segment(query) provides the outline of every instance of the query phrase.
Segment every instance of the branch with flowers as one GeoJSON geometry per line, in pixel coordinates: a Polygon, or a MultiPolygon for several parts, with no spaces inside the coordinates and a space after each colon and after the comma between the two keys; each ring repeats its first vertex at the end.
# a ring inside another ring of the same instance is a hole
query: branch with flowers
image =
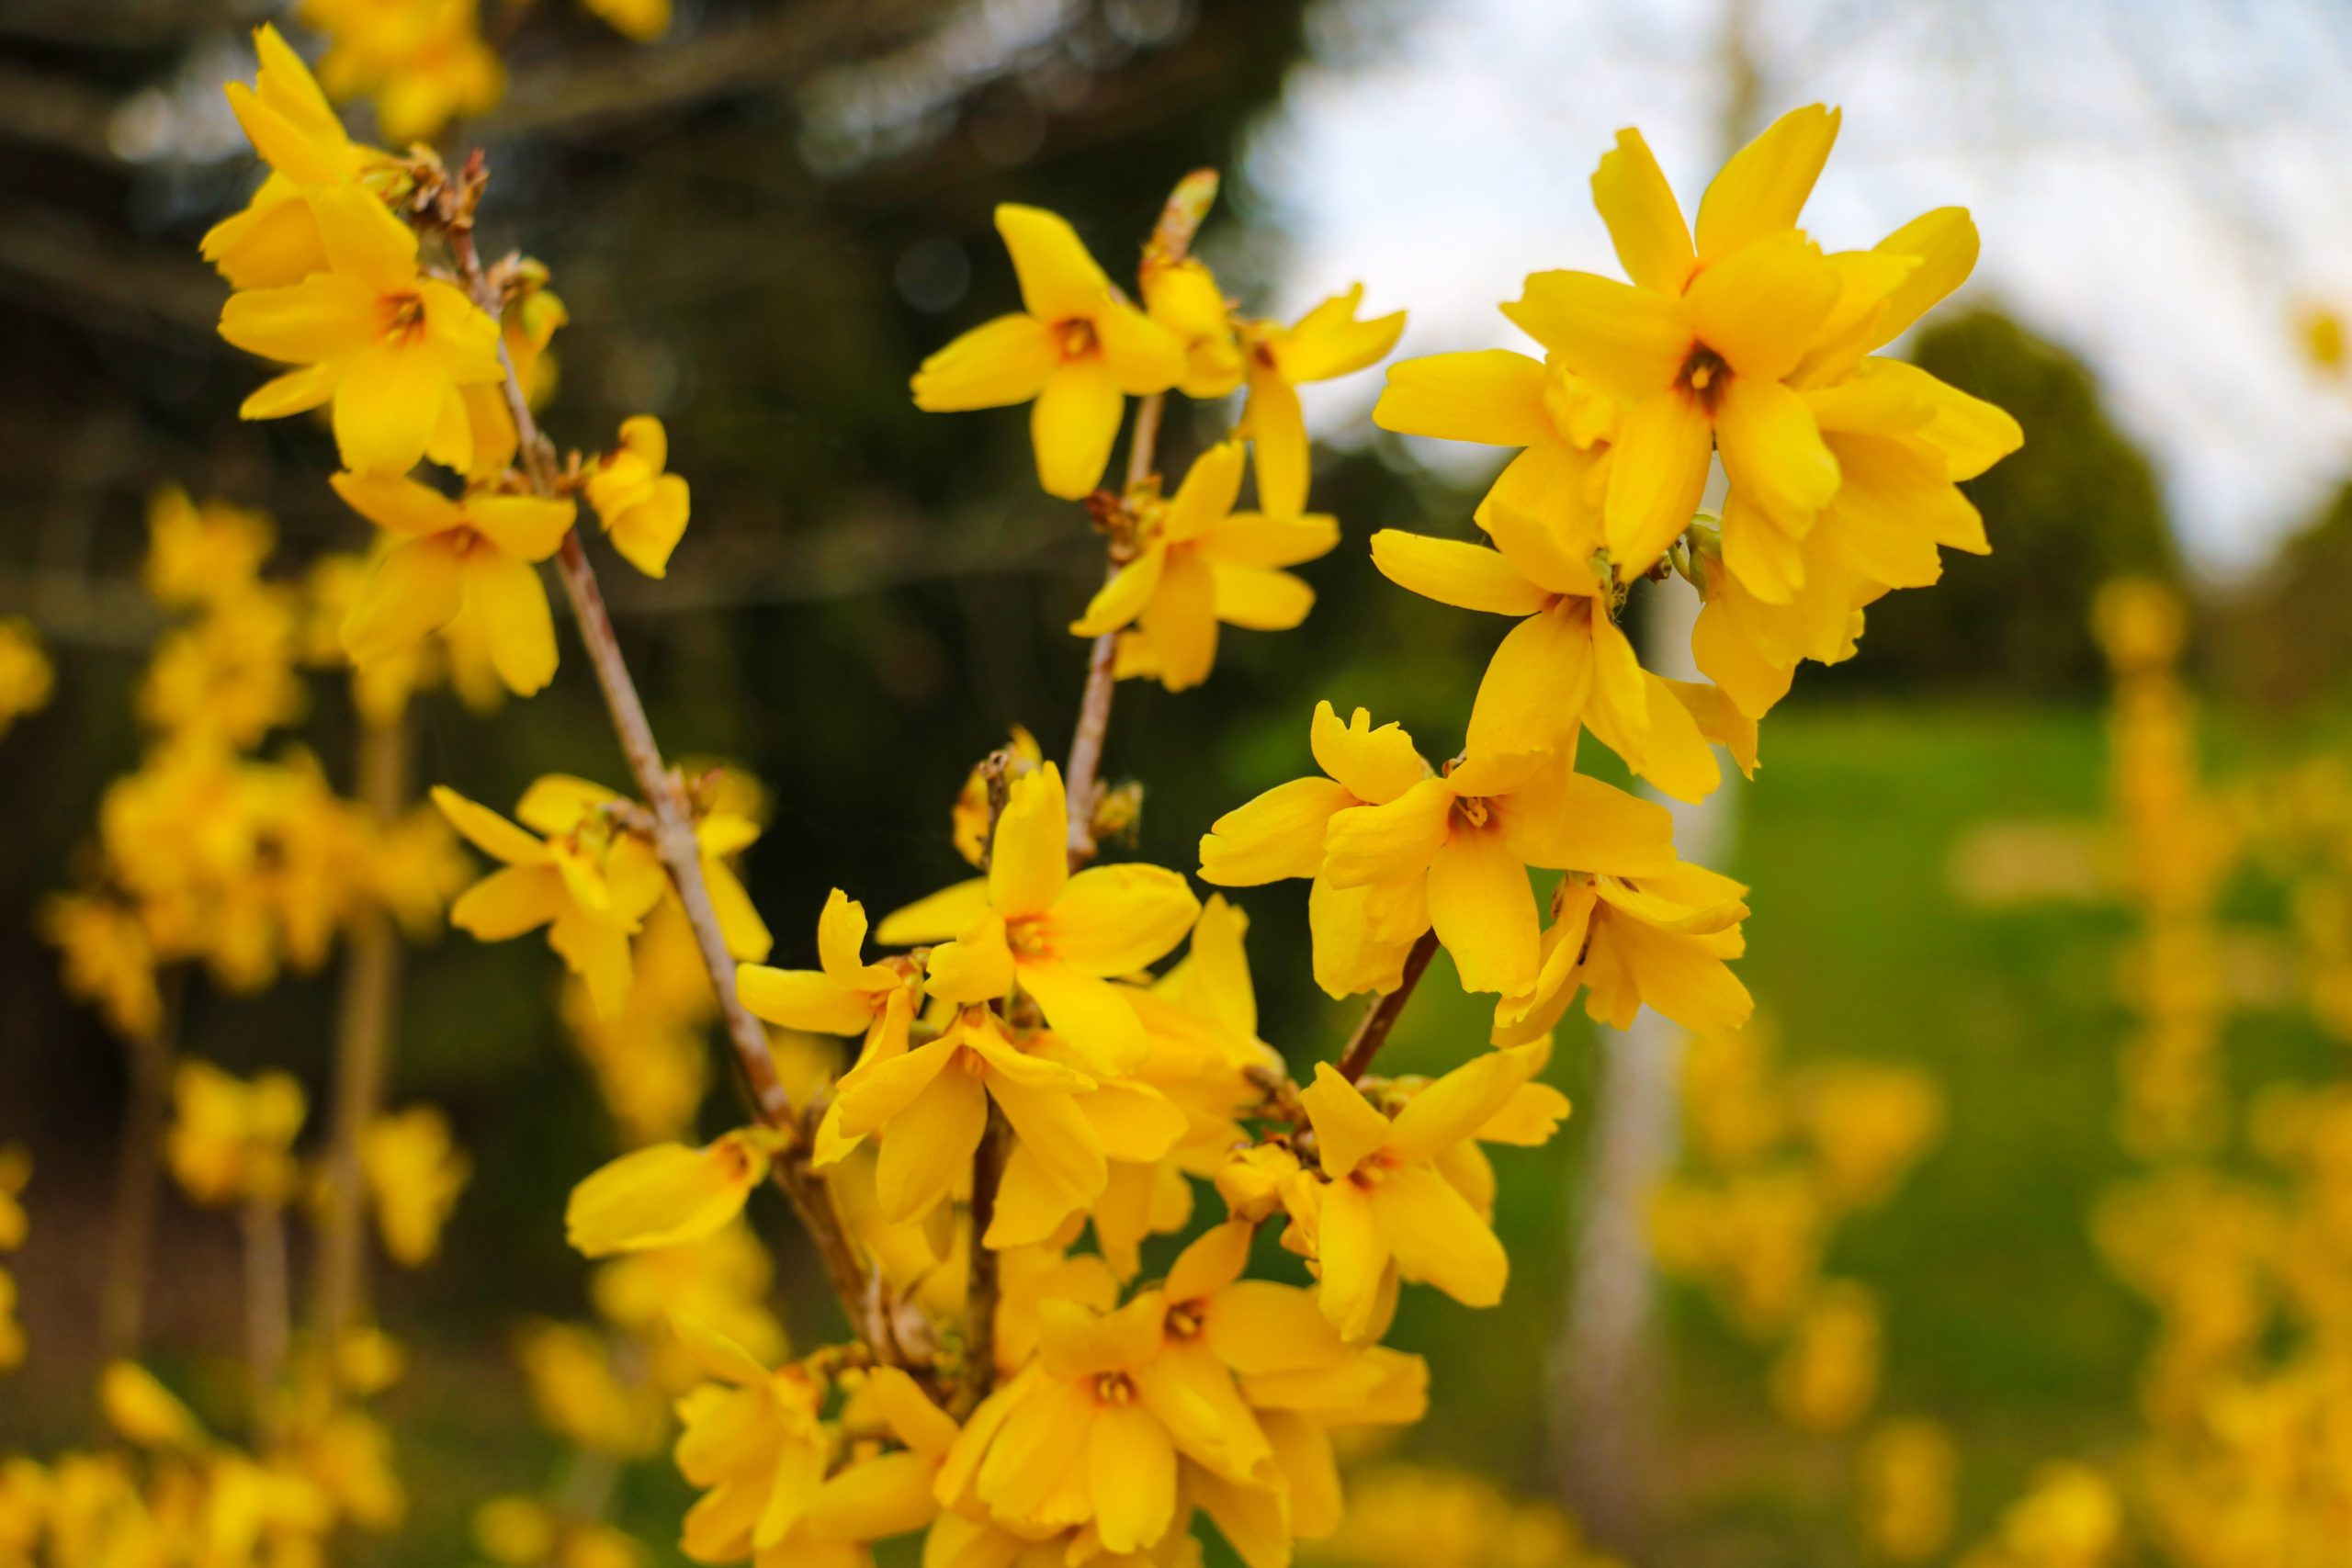
{"type": "Polygon", "coordinates": [[[1820,107],[1789,114],[1731,161],[1689,225],[1638,132],[1623,132],[1592,182],[1631,284],[1574,271],[1536,274],[1504,313],[1546,350],[1444,355],[1396,366],[1374,417],[1385,429],[1520,449],[1473,515],[1484,542],[1385,531],[1370,541],[1374,567],[1409,591],[1510,621],[1450,759],[1434,766],[1399,727],[1320,703],[1306,737],[1317,767],[1209,824],[1197,874],[1219,889],[1306,879],[1315,981],[1335,997],[1372,993],[1363,1024],[1302,1082],[1260,1034],[1242,908],[1168,868],[1101,857],[1143,797],[1103,783],[1109,717],[1121,680],[1190,691],[1213,674],[1223,628],[1287,630],[1314,605],[1294,568],[1337,547],[1339,521],[1309,511],[1311,454],[1297,387],[1367,368],[1395,347],[1402,314],[1362,319],[1360,287],[1283,325],[1241,313],[1192,247],[1216,190],[1207,172],[1178,185],[1125,292],[1060,217],[1022,205],[997,209],[1023,306],[949,343],[914,374],[916,405],[936,412],[1027,405],[1041,487],[1081,507],[1105,542],[1106,579],[1070,628],[1090,649],[1066,766],[1020,731],[967,778],[949,835],[976,874],[879,920],[838,889],[817,918],[818,969],[769,967],[770,935],[729,865],[757,829],[658,747],[578,525],[582,497],[628,564],[659,578],[690,519],[659,423],[633,418],[612,451],[563,454],[537,427],[531,367],[560,316],[537,263],[480,256],[473,232],[489,171],[351,142],[294,56],[265,28],[260,83],[230,97],[273,177],[207,247],[237,288],[220,321],[229,341],[288,367],[246,402],[254,419],[327,409],[344,468],[333,484],[386,540],[342,636],[362,671],[455,624],[473,626],[516,696],[548,686],[559,655],[539,562],[554,560],[634,784],[633,796],[566,776],[541,779],[508,818],[439,788],[441,810],[498,868],[456,902],[451,922],[486,941],[541,931],[605,1018],[628,1007],[645,926],[663,908],[684,919],[751,1103],[750,1123],[704,1145],[651,1143],[582,1179],[566,1215],[572,1244],[594,1258],[666,1248],[718,1233],[774,1180],[810,1235],[856,1337],[775,1365],[685,1310],[672,1326],[707,1379],[684,1398],[677,1463],[704,1496],[684,1519],[684,1550],[699,1562],[860,1561],[872,1541],[923,1529],[933,1562],[1182,1562],[1199,1515],[1258,1568],[1340,1523],[1334,1430],[1415,1422],[1427,1404],[1426,1364],[1382,1343],[1407,1283],[1487,1307],[1507,1289],[1487,1146],[1542,1144],[1569,1109],[1539,1077],[1568,1007],[1620,1027],[1645,1005],[1698,1031],[1736,1027],[1751,1006],[1736,976],[1747,889],[1677,855],[1667,810],[1577,769],[1586,731],[1662,793],[1696,800],[1719,784],[1718,747],[1752,773],[1758,725],[1804,661],[1849,657],[1869,603],[1936,578],[1941,547],[1986,547],[1957,485],[2018,446],[2007,415],[1875,353],[1967,275],[1976,240],[1964,212],[1931,212],[1869,251],[1825,253],[1798,225],[1838,121],[1820,107]],[[1441,947],[1464,989],[1495,997],[1491,1043],[1436,1079],[1380,1075],[1378,1054],[1441,947]],[[1701,592],[1692,683],[1644,671],[1620,622],[1639,585],[1672,572],[1701,592]],[[763,1024],[859,1040],[855,1064],[813,1092],[790,1092],[763,1024]],[[1180,472],[1161,450],[1170,394],[1241,410],[1180,472]],[[1718,457],[1730,485],[1719,517],[1696,511],[1718,457]],[[1193,1233],[1154,1278],[1146,1243],[1193,1233]],[[1124,482],[1101,489],[1125,427],[1124,482]],[[1226,1214],[1194,1226],[1204,1188],[1226,1214]]]}

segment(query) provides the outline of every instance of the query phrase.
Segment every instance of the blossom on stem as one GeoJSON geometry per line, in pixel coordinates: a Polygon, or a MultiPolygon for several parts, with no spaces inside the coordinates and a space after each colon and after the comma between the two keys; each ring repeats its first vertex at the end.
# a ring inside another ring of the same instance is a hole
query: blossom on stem
{"type": "Polygon", "coordinates": [[[1070,626],[1073,635],[1091,638],[1136,625],[1150,651],[1149,667],[1170,692],[1189,689],[1205,680],[1215,661],[1220,622],[1259,630],[1287,630],[1303,621],[1315,601],[1312,588],[1282,569],[1325,555],[1338,542],[1338,524],[1327,514],[1278,516],[1235,511],[1248,457],[1240,441],[1228,438],[1196,459],[1171,500],[1147,502],[1140,507],[1133,551],[1070,626]]]}
{"type": "Polygon", "coordinates": [[[1080,499],[1095,488],[1108,462],[1128,396],[1162,392],[1177,383],[1185,372],[1185,350],[1174,336],[1120,295],[1066,220],[1039,209],[1005,203],[996,209],[996,225],[1012,258],[1025,308],[969,331],[927,358],[911,380],[916,405],[928,412],[975,410],[1033,402],[1032,431],[1040,483],[1048,493],[1065,499],[1080,499]]]}
{"type": "Polygon", "coordinates": [[[665,471],[668,450],[666,431],[659,419],[639,414],[621,423],[618,448],[603,456],[588,474],[584,491],[616,550],[643,574],[657,579],[665,576],[668,560],[687,526],[690,511],[690,491],[684,479],[665,471]]]}
{"type": "Polygon", "coordinates": [[[1393,348],[1406,323],[1403,310],[1362,321],[1356,318],[1364,290],[1358,285],[1318,304],[1288,327],[1271,322],[1250,323],[1243,333],[1248,393],[1240,427],[1252,444],[1261,511],[1274,518],[1295,517],[1305,512],[1308,495],[1311,451],[1296,386],[1352,373],[1378,361],[1393,348]]]}
{"type": "Polygon", "coordinates": [[[408,477],[345,472],[331,480],[348,505],[399,539],[379,557],[341,630],[343,647],[362,671],[407,657],[424,639],[463,619],[481,638],[502,682],[517,695],[534,695],[551,680],[559,660],[548,592],[534,565],[554,555],[575,521],[575,502],[527,495],[473,492],[453,500],[408,477]]]}
{"type": "Polygon", "coordinates": [[[1695,1032],[1706,1033],[1738,1026],[1753,1010],[1752,998],[1724,962],[1744,953],[1745,887],[1730,878],[1690,863],[1679,862],[1645,872],[1565,876],[1554,892],[1552,923],[1544,934],[1540,967],[1531,989],[1507,996],[1496,1009],[1497,1040],[1514,1043],[1547,1035],[1582,986],[1589,1017],[1615,1028],[1625,1029],[1644,1004],[1695,1032]]]}
{"type": "Polygon", "coordinates": [[[765,1128],[747,1128],[729,1133],[695,1150],[675,1143],[653,1144],[609,1162],[574,1186],[566,1209],[567,1240],[575,1249],[592,1258],[677,1246],[705,1238],[725,1227],[740,1213],[752,1190],[766,1179],[772,1157],[782,1147],[782,1136],[765,1128]]]}
{"type": "Polygon", "coordinates": [[[950,938],[929,953],[927,985],[931,995],[957,1004],[995,1000],[1018,988],[1035,1000],[1050,1026],[1102,1072],[1126,1071],[1145,1055],[1146,1038],[1133,1009],[1109,979],[1140,970],[1172,949],[1194,922],[1200,904],[1179,874],[1141,863],[1095,866],[1072,874],[1068,863],[1066,793],[1057,767],[1049,763],[1013,781],[997,824],[988,873],[895,912],[882,922],[879,939],[892,945],[950,938]]]}
{"type": "Polygon", "coordinates": [[[463,389],[499,381],[498,325],[454,285],[419,272],[417,235],[369,193],[355,187],[334,187],[307,196],[330,266],[285,287],[241,290],[225,302],[220,334],[236,347],[296,367],[251,393],[239,411],[244,419],[279,418],[331,404],[334,433],[345,468],[363,473],[403,473],[425,457],[459,472],[471,467],[474,443],[463,389]]]}

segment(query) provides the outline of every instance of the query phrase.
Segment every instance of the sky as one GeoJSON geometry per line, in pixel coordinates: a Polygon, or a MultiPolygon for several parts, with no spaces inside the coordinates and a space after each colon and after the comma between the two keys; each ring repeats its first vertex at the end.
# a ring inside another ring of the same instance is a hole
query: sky
{"type": "MultiPolygon", "coordinates": [[[[2352,309],[2352,8],[2314,0],[1324,0],[1310,15],[1313,51],[1247,153],[1257,218],[1289,242],[1282,302],[1289,312],[1361,279],[1367,310],[1411,310],[1399,355],[1530,344],[1496,311],[1530,271],[1566,266],[1618,275],[1587,181],[1620,126],[1640,126],[1690,213],[1725,147],[1729,17],[1743,12],[1763,118],[1815,100],[1843,106],[1841,141],[1805,214],[1810,231],[1828,248],[1862,248],[1921,210],[1958,202],[1975,214],[1984,254],[1962,299],[1997,304],[2088,362],[2103,382],[2113,415],[2155,460],[2181,541],[2198,568],[2222,579],[2256,568],[2352,471],[2352,384],[2330,384],[2303,362],[2297,317],[2312,301],[2352,309]]],[[[1363,439],[1376,377],[1310,389],[1310,417],[1336,440],[1363,439]]],[[[1477,455],[1416,442],[1427,461],[1461,464],[1477,455]]]]}

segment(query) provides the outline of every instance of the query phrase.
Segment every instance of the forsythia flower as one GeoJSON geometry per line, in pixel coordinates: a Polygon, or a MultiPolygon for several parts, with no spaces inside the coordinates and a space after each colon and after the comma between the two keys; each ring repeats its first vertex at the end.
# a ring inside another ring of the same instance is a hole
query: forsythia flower
{"type": "Polygon", "coordinates": [[[1541,937],[1529,867],[1642,877],[1674,864],[1670,818],[1663,807],[1572,770],[1568,757],[1540,752],[1467,757],[1384,804],[1351,807],[1333,815],[1327,829],[1323,874],[1334,886],[1387,888],[1425,879],[1425,903],[1431,927],[1453,958],[1464,988],[1521,996],[1538,980],[1541,937]]]}
{"type": "Polygon", "coordinates": [[[866,964],[862,956],[867,924],[864,906],[835,888],[830,894],[818,923],[819,970],[786,970],[755,964],[743,964],[737,972],[738,995],[744,1007],[761,1019],[782,1027],[822,1033],[863,1036],[860,1065],[889,1059],[905,1053],[915,1008],[922,998],[919,971],[906,962],[866,964]]]}
{"type": "Polygon", "coordinates": [[[43,912],[43,936],[62,951],[66,991],[98,1005],[114,1031],[129,1039],[152,1039],[162,1025],[163,1005],[156,981],[157,954],[137,912],[106,897],[62,894],[50,900],[43,912]]]}
{"type": "Polygon", "coordinates": [[[16,720],[46,705],[53,691],[53,671],[29,623],[19,617],[0,618],[0,736],[4,736],[16,720]]]}
{"type": "Polygon", "coordinates": [[[1289,518],[1304,513],[1309,488],[1310,449],[1296,386],[1352,373],[1378,361],[1393,348],[1406,323],[1402,310],[1364,321],[1355,319],[1364,291],[1358,285],[1320,303],[1287,328],[1270,322],[1250,323],[1243,332],[1248,394],[1241,424],[1253,447],[1260,506],[1270,517],[1289,518]]]}
{"type": "Polygon", "coordinates": [[[386,184],[394,192],[405,177],[390,154],[351,140],[308,68],[272,25],[264,24],[253,33],[259,65],[254,86],[230,82],[224,93],[250,142],[272,171],[244,209],[215,225],[201,240],[200,252],[236,289],[288,287],[331,265],[307,192],[363,182],[386,184]]]}
{"type": "Polygon", "coordinates": [[[1553,921],[1544,933],[1540,966],[1532,990],[1497,1004],[1497,1039],[1513,1043],[1546,1034],[1583,987],[1589,1017],[1623,1030],[1645,1004],[1691,1030],[1703,1032],[1738,1026],[1753,1010],[1753,998],[1724,962],[1744,953],[1745,887],[1727,877],[1689,863],[1677,862],[1645,874],[1565,876],[1553,894],[1553,921]]]}
{"type": "Polygon", "coordinates": [[[432,799],[460,834],[504,865],[463,893],[449,908],[450,923],[483,941],[502,941],[547,925],[549,945],[586,984],[598,1013],[614,1017],[627,1002],[632,979],[629,939],[662,896],[665,882],[658,859],[643,836],[621,827],[596,806],[594,797],[614,798],[582,782],[552,775],[535,784],[516,807],[525,829],[443,786],[434,787],[432,799]]]}
{"type": "Polygon", "coordinates": [[[212,606],[242,597],[258,583],[263,567],[276,546],[276,531],[266,513],[212,499],[198,505],[179,485],[163,485],[151,495],[148,510],[149,546],[143,570],[145,590],[158,604],[172,606],[212,606]]]}
{"type": "Polygon", "coordinates": [[[911,381],[916,405],[928,412],[956,412],[1034,401],[1032,429],[1040,483],[1050,495],[1077,500],[1092,491],[1102,476],[1123,418],[1125,397],[1165,391],[1185,374],[1184,349],[1171,334],[1120,296],[1066,220],[1038,209],[1005,203],[996,209],[996,226],[1012,257],[1025,311],[1001,316],[966,333],[926,359],[911,381]]]}
{"type": "Polygon", "coordinates": [[[345,468],[362,473],[402,474],[425,456],[460,472],[471,466],[473,444],[463,389],[500,381],[497,324],[452,284],[419,273],[417,235],[365,190],[346,186],[317,190],[307,195],[331,268],[284,287],[240,290],[223,306],[220,333],[236,347],[300,367],[281,375],[251,394],[239,412],[246,419],[279,418],[332,403],[334,434],[345,468]]]}
{"type": "Polygon", "coordinates": [[[1626,410],[1612,448],[1601,521],[1611,557],[1630,573],[1645,570],[1691,520],[1718,444],[1732,487],[1768,514],[1804,525],[1838,487],[1839,471],[1804,400],[1785,383],[1840,299],[1840,275],[1794,225],[1838,130],[1838,115],[1817,106],[1786,114],[1730,161],[1702,198],[1694,239],[1639,131],[1624,130],[1593,178],[1594,194],[1632,285],[1581,272],[1536,273],[1507,316],[1626,410]]]}
{"type": "Polygon", "coordinates": [[[1144,504],[1132,553],[1069,628],[1074,635],[1093,638],[1139,623],[1154,672],[1169,691],[1187,690],[1205,680],[1215,660],[1219,622],[1259,630],[1285,630],[1301,623],[1315,602],[1312,589],[1281,569],[1325,555],[1338,542],[1338,524],[1328,515],[1282,516],[1234,512],[1248,458],[1240,442],[1229,439],[1211,448],[1193,463],[1172,500],[1144,504]]]}
{"type": "Polygon", "coordinates": [[[933,997],[969,1004],[1000,998],[1018,987],[1035,999],[1054,1030],[1102,1071],[1125,1070],[1145,1055],[1144,1032],[1126,998],[1107,980],[1142,968],[1170,952],[1194,922],[1200,905],[1179,874],[1138,863],[1094,867],[1072,874],[1067,863],[1068,807],[1059,769],[1051,762],[1013,781],[996,830],[989,872],[894,913],[882,923],[880,939],[893,944],[949,938],[929,954],[927,987],[933,997]]]}
{"type": "Polygon", "coordinates": [[[575,1186],[566,1210],[567,1239],[575,1249],[591,1258],[683,1245],[707,1237],[729,1224],[741,1211],[752,1190],[766,1179],[773,1156],[783,1146],[782,1135],[763,1128],[745,1128],[728,1134],[697,1150],[669,1142],[633,1151],[603,1167],[575,1186]]]}
{"type": "Polygon", "coordinates": [[[1866,1439],[1857,1463],[1863,1532],[1877,1551],[1896,1562],[1919,1562],[1942,1551],[1951,1533],[1956,1452],[1951,1439],[1940,1427],[1922,1419],[1890,1421],[1866,1439]]]}
{"type": "Polygon", "coordinates": [[[361,1167],[387,1252],[399,1264],[414,1269],[429,1260],[437,1249],[441,1230],[470,1176],[470,1163],[454,1145],[447,1118],[435,1108],[422,1106],[372,1119],[361,1135],[361,1167]]]}
{"type": "Polygon", "coordinates": [[[848,1568],[869,1560],[865,1543],[922,1529],[938,1513],[933,1480],[957,1436],[957,1427],[903,1371],[889,1366],[865,1371],[842,1412],[841,1438],[857,1432],[856,1449],[835,1469],[836,1432],[821,1417],[826,1389],[804,1367],[787,1364],[772,1371],[736,1342],[682,1314],[672,1321],[710,1378],[678,1404],[683,1427],[674,1453],[681,1472],[705,1494],[686,1515],[682,1549],[695,1561],[718,1564],[749,1560],[764,1568],[848,1568]],[[873,1452],[884,1440],[899,1445],[888,1451],[873,1452]]]}
{"type": "Polygon", "coordinates": [[[463,619],[481,639],[503,682],[518,695],[533,695],[550,681],[559,661],[552,616],[545,586],[533,565],[554,554],[575,520],[575,504],[568,500],[477,492],[453,501],[411,478],[340,472],[332,478],[335,490],[353,509],[400,539],[379,558],[342,629],[342,645],[362,670],[409,656],[426,637],[463,619]]]}
{"type": "Polygon", "coordinates": [[[267,1072],[249,1081],[237,1078],[205,1062],[191,1059],[180,1063],[174,1079],[175,1116],[166,1134],[165,1152],[172,1172],[184,1190],[198,1202],[217,1206],[250,1200],[277,1204],[290,1197],[297,1174],[290,1148],[307,1112],[300,1086],[284,1072],[267,1072]]]}
{"type": "Polygon", "coordinates": [[[1521,449],[1498,475],[1473,516],[1484,527],[1494,509],[1506,506],[1540,517],[1579,516],[1585,520],[1573,535],[1588,556],[1600,542],[1596,514],[1603,475],[1598,465],[1617,425],[1616,405],[1548,355],[1543,362],[1511,351],[1497,349],[1436,355],[1393,365],[1372,416],[1377,427],[1402,434],[1521,449]]]}
{"type": "Polygon", "coordinates": [[[1327,777],[1297,779],[1275,787],[1217,818],[1199,845],[1200,876],[1221,886],[1250,886],[1289,878],[1310,877],[1309,909],[1316,981],[1336,998],[1364,990],[1394,990],[1399,984],[1407,953],[1430,924],[1423,878],[1385,886],[1337,886],[1328,876],[1325,852],[1329,822],[1340,810],[1396,801],[1431,774],[1408,735],[1395,722],[1374,729],[1367,710],[1359,707],[1345,726],[1328,700],[1318,702],[1310,729],[1310,749],[1327,777]]]}
{"type": "Polygon", "coordinates": [[[503,72],[497,56],[480,33],[477,0],[302,0],[300,19],[328,37],[332,45],[320,68],[325,87],[338,98],[369,96],[388,140],[400,143],[431,139],[454,117],[483,113],[496,104],[503,88],[503,72]]]}
{"type": "Polygon", "coordinates": [[[1148,313],[1179,340],[1186,354],[1185,371],[1176,389],[1188,398],[1202,400],[1223,398],[1241,383],[1245,365],[1228,303],[1209,268],[1195,256],[1171,261],[1156,247],[1148,247],[1139,270],[1139,286],[1148,313]]]}
{"type": "Polygon", "coordinates": [[[660,38],[669,29],[672,18],[672,0],[586,0],[589,8],[616,31],[634,41],[644,42],[660,38]]]}
{"type": "MultiPolygon", "coordinates": [[[[1510,1269],[1508,1258],[1476,1201],[1458,1189],[1460,1150],[1473,1140],[1506,1134],[1522,1138],[1526,1110],[1513,1104],[1548,1056],[1548,1043],[1538,1042],[1481,1055],[1420,1090],[1391,1119],[1327,1063],[1318,1063],[1315,1082],[1299,1093],[1317,1136],[1321,1179],[1303,1175],[1291,1182],[1283,1197],[1318,1263],[1320,1308],[1345,1338],[1355,1342],[1375,1335],[1385,1323],[1398,1279],[1430,1282],[1465,1305],[1488,1307],[1500,1300],[1510,1269]]],[[[1546,1106],[1559,1097],[1543,1089],[1546,1106]]]]}
{"type": "Polygon", "coordinates": [[[646,576],[665,577],[668,560],[687,526],[690,510],[690,491],[684,478],[666,472],[667,434],[659,419],[641,415],[626,420],[620,427],[618,449],[605,455],[587,475],[585,492],[617,551],[646,576]]]}

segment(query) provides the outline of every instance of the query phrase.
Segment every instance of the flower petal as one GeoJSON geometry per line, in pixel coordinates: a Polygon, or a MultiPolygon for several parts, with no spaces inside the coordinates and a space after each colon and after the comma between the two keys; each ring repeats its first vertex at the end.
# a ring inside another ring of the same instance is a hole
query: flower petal
{"type": "Polygon", "coordinates": [[[1618,131],[1614,149],[1603,155],[1590,181],[1595,204],[1608,228],[1619,260],[1634,285],[1660,295],[1673,298],[1681,292],[1695,263],[1691,236],[1670,186],[1638,130],[1627,129],[1618,131]]]}
{"type": "Polygon", "coordinates": [[[1402,434],[1510,447],[1529,446],[1553,438],[1553,429],[1544,405],[1544,371],[1541,362],[1517,352],[1496,349],[1425,356],[1393,365],[1371,418],[1378,428],[1402,434]]]}
{"type": "Polygon", "coordinates": [[[1428,893],[1430,919],[1439,938],[1453,957],[1464,989],[1518,996],[1532,987],[1536,975],[1540,928],[1534,896],[1525,867],[1512,852],[1500,830],[1455,831],[1436,854],[1430,866],[1428,893]]]}
{"type": "Polygon", "coordinates": [[[1695,225],[1699,253],[1712,261],[1775,232],[1795,228],[1840,129],[1840,111],[1816,104],[1787,112],[1733,156],[1713,181],[1702,199],[1695,225]]]}

